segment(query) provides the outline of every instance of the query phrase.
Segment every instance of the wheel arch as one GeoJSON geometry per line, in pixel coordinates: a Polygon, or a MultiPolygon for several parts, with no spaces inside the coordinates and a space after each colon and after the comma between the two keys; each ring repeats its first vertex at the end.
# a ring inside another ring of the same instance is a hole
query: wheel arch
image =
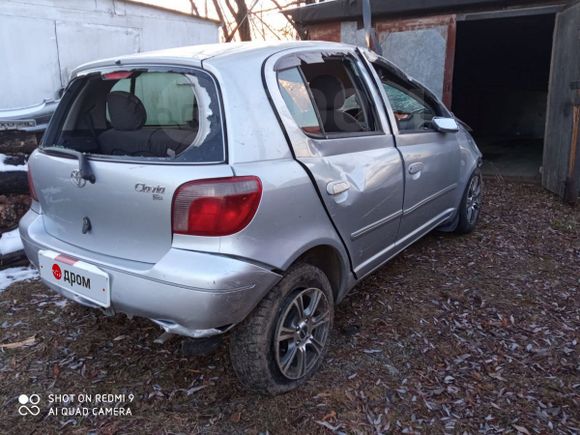
{"type": "Polygon", "coordinates": [[[340,302],[354,283],[354,278],[348,265],[348,260],[342,252],[334,246],[327,244],[318,244],[318,245],[310,247],[296,254],[290,263],[290,266],[301,262],[309,264],[318,268],[324,272],[330,282],[334,297],[336,303],[340,302]]]}

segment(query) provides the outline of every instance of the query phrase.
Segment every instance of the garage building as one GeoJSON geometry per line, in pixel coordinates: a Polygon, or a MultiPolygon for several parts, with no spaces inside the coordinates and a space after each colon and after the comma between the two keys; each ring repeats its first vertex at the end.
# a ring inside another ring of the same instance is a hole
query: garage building
{"type": "MultiPolygon", "coordinates": [[[[481,0],[370,0],[373,28],[382,54],[438,94],[457,116],[471,126],[485,156],[487,173],[538,179],[548,190],[564,196],[567,175],[576,180],[574,190],[577,196],[580,185],[580,153],[573,150],[580,148],[578,130],[580,114],[580,1],[481,0]]],[[[304,38],[338,41],[365,46],[365,32],[362,21],[363,0],[336,0],[312,4],[286,12],[296,23],[304,38]]]]}

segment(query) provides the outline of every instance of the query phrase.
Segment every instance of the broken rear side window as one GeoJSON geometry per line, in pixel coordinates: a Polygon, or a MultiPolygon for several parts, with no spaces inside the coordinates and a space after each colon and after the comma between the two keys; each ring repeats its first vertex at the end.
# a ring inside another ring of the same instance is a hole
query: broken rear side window
{"type": "Polygon", "coordinates": [[[321,135],[321,130],[315,109],[308,90],[300,72],[297,67],[278,72],[278,81],[280,90],[283,98],[287,106],[298,125],[306,132],[315,135],[321,135]]]}
{"type": "Polygon", "coordinates": [[[299,66],[292,66],[278,70],[277,75],[279,88],[286,105],[299,127],[306,133],[316,137],[333,138],[370,134],[380,130],[375,121],[376,116],[370,100],[357,67],[349,58],[343,57],[338,58],[324,57],[321,62],[303,63],[299,66]]]}
{"type": "Polygon", "coordinates": [[[202,72],[188,72],[136,70],[96,73],[77,79],[68,90],[57,113],[57,127],[47,138],[43,145],[62,147],[98,156],[117,156],[124,159],[181,161],[190,162],[221,162],[225,159],[218,97],[215,85],[211,77],[202,72]]]}

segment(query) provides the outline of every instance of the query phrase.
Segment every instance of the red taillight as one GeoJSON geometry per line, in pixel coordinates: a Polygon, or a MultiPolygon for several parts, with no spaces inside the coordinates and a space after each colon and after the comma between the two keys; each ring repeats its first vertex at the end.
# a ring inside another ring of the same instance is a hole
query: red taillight
{"type": "Polygon", "coordinates": [[[179,187],[173,197],[172,218],[173,233],[201,236],[223,236],[233,234],[247,226],[254,216],[258,208],[262,192],[262,186],[259,178],[254,176],[232,177],[191,181],[179,187]]]}
{"type": "Polygon", "coordinates": [[[38,199],[35,188],[33,183],[31,170],[29,165],[27,173],[29,190],[30,195],[33,200],[38,201],[38,199]]]}

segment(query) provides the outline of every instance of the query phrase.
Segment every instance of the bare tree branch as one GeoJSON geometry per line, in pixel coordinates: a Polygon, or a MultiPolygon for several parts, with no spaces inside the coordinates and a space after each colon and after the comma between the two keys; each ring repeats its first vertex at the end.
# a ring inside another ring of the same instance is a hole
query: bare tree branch
{"type": "Polygon", "coordinates": [[[225,0],[226,5],[228,8],[232,16],[236,17],[237,13],[237,12],[231,3],[230,0],[225,0]]]}
{"type": "MultiPolygon", "coordinates": [[[[214,7],[219,18],[224,36],[225,42],[231,42],[237,33],[241,41],[248,41],[252,39],[252,25],[257,35],[259,35],[260,30],[256,23],[251,22],[250,17],[255,18],[261,22],[263,36],[265,39],[265,28],[279,39],[283,39],[275,30],[270,27],[262,17],[253,12],[253,10],[259,0],[254,0],[249,8],[246,0],[212,0],[214,7]],[[227,23],[232,24],[232,17],[235,24],[232,29],[227,23]],[[225,7],[221,5],[225,3],[225,7]]],[[[267,8],[259,12],[276,11],[281,11],[286,8],[305,3],[313,2],[313,0],[293,0],[282,6],[280,0],[271,0],[275,7],[267,8]]],[[[290,16],[283,14],[285,18],[295,31],[301,36],[300,30],[290,16]]],[[[189,0],[193,5],[194,0],[189,0]]]]}
{"type": "Polygon", "coordinates": [[[212,0],[215,9],[219,19],[221,23],[222,30],[224,34],[224,38],[227,42],[231,37],[228,31],[226,20],[225,20],[221,6],[218,1],[219,0],[212,0]]]}
{"type": "Polygon", "coordinates": [[[264,13],[269,12],[276,11],[280,11],[288,8],[292,6],[299,6],[304,2],[300,0],[296,0],[288,3],[284,5],[283,6],[277,3],[275,6],[262,9],[260,11],[264,13]]]}
{"type": "MultiPolygon", "coordinates": [[[[282,39],[278,34],[278,33],[271,28],[258,14],[254,13],[252,13],[252,16],[256,17],[263,25],[263,26],[271,32],[276,38],[280,40],[282,39]]],[[[265,33],[264,35],[263,34],[265,40],[265,33]]]]}
{"type": "Polygon", "coordinates": [[[249,12],[245,0],[235,0],[237,5],[238,12],[236,16],[236,21],[239,25],[238,32],[242,41],[249,41],[252,39],[251,34],[250,21],[248,16],[249,12]]]}
{"type": "MultiPolygon", "coordinates": [[[[236,25],[234,29],[230,32],[229,38],[226,38],[226,42],[230,42],[233,38],[236,32],[238,32],[242,41],[251,41],[251,30],[248,16],[256,5],[259,0],[254,0],[250,8],[248,8],[244,0],[235,0],[238,10],[234,13],[234,17],[236,21],[236,25]]],[[[226,4],[230,4],[227,6],[233,8],[229,2],[231,0],[226,0],[226,4]]]]}
{"type": "MultiPolygon", "coordinates": [[[[286,19],[299,34],[300,32],[294,21],[287,15],[283,13],[282,14],[286,19]]],[[[280,12],[284,9],[283,8],[279,3],[277,0],[271,0],[280,12]]],[[[297,3],[298,5],[302,2],[300,1],[296,2],[293,3],[297,3]]],[[[287,4],[286,7],[288,6],[287,4]]]]}
{"type": "Polygon", "coordinates": [[[199,12],[196,5],[195,4],[195,0],[189,0],[189,1],[191,8],[191,14],[193,15],[200,16],[199,12]]]}

